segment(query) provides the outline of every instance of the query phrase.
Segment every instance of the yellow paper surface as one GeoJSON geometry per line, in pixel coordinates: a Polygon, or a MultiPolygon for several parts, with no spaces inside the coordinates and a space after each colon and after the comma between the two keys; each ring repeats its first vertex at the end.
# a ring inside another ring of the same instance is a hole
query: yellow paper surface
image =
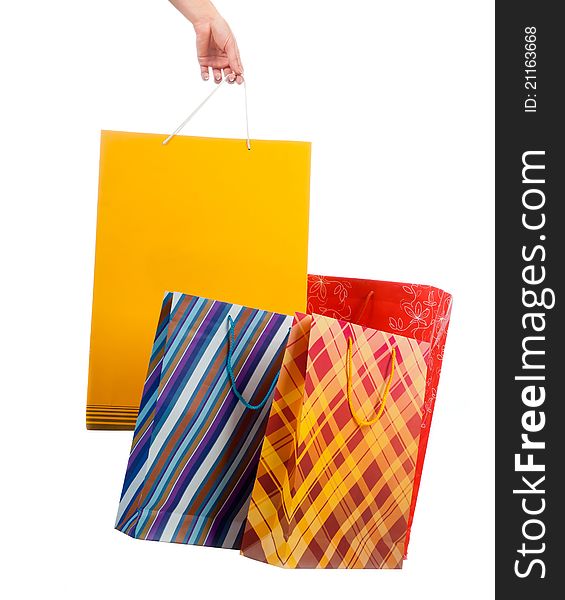
{"type": "Polygon", "coordinates": [[[163,135],[102,131],[101,143],[99,193],[87,413],[87,427],[94,429],[133,429],[141,395],[164,291],[176,291],[287,314],[306,310],[308,213],[309,207],[310,144],[305,142],[269,141],[252,140],[252,149],[248,151],[244,140],[202,138],[177,136],[163,147],[163,135]]]}

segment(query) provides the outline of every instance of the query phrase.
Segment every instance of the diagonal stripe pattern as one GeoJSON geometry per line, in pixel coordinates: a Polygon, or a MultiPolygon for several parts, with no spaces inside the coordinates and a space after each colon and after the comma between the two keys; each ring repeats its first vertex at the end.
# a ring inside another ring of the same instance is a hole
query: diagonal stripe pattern
{"type": "Polygon", "coordinates": [[[292,568],[398,568],[402,566],[421,424],[427,372],[426,361],[430,343],[371,329],[318,315],[296,315],[289,339],[263,445],[242,546],[242,555],[272,564],[292,568]],[[385,408],[379,420],[371,426],[360,427],[353,418],[346,396],[347,380],[346,357],[349,337],[353,339],[352,405],[362,419],[369,420],[376,414],[390,373],[392,348],[396,350],[396,366],[385,408]]]}
{"type": "Polygon", "coordinates": [[[279,372],[292,318],[284,315],[177,293],[167,293],[164,299],[135,430],[116,523],[117,529],[135,538],[230,548],[239,548],[271,402],[270,397],[260,410],[248,410],[237,398],[232,389],[226,367],[228,340],[228,316],[235,322],[235,342],[232,348],[232,363],[236,387],[251,404],[258,404],[264,397],[279,372]]]}

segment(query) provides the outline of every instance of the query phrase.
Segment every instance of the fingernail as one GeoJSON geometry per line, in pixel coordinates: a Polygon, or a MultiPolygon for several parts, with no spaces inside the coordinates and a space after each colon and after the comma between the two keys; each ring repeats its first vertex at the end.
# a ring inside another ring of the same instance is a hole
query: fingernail
{"type": "Polygon", "coordinates": [[[207,81],[209,79],[209,75],[207,74],[203,74],[203,79],[207,81]]]}
{"type": "Polygon", "coordinates": [[[216,75],[215,78],[217,81],[220,81],[221,77],[220,75],[216,75]]]}

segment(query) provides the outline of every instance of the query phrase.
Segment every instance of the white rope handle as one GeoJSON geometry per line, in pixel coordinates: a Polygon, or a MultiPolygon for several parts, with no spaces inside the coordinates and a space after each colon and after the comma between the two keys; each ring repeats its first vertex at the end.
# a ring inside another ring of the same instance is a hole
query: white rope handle
{"type": "Polygon", "coordinates": [[[251,151],[250,138],[249,129],[248,108],[247,91],[246,86],[246,82],[247,81],[243,80],[244,94],[245,113],[246,129],[246,137],[247,149],[251,151]]]}
{"type": "MultiPolygon", "coordinates": [[[[161,144],[165,145],[186,126],[186,125],[211,98],[218,90],[225,81],[224,78],[220,83],[216,85],[210,94],[204,98],[204,99],[161,144]]],[[[246,127],[246,139],[247,149],[251,150],[248,115],[247,94],[246,83],[244,79],[243,83],[244,89],[245,117],[246,127]]]]}

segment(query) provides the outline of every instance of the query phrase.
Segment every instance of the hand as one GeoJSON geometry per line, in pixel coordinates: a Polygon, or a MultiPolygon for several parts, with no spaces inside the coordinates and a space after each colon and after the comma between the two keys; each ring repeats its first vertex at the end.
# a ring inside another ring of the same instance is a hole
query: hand
{"type": "Polygon", "coordinates": [[[194,23],[196,35],[197,58],[200,65],[203,80],[209,80],[209,69],[211,67],[215,83],[220,83],[222,79],[222,71],[228,82],[241,84],[243,80],[243,70],[237,44],[232,32],[226,21],[219,14],[214,18],[208,21],[194,23]]]}
{"type": "Polygon", "coordinates": [[[197,58],[199,63],[203,80],[207,81],[209,77],[209,70],[212,69],[213,79],[218,85],[222,80],[222,70],[224,76],[230,84],[243,82],[243,69],[236,40],[228,24],[209,0],[170,0],[182,14],[190,20],[194,27],[196,35],[197,58]]]}

